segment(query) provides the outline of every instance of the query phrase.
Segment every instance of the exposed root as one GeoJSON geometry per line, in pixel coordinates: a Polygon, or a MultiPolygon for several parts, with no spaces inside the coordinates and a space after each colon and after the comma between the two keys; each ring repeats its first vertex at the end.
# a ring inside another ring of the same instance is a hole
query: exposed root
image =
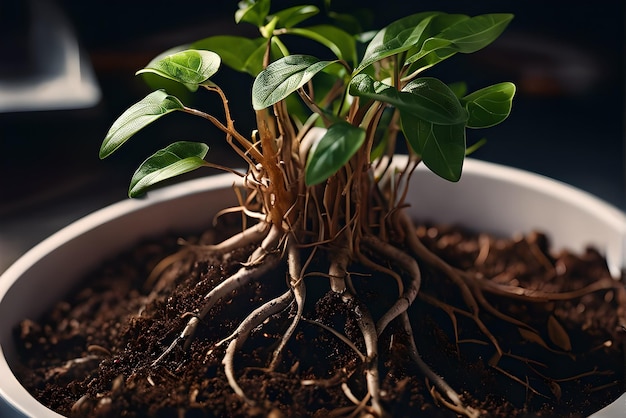
{"type": "Polygon", "coordinates": [[[287,244],[288,260],[289,283],[297,308],[295,315],[289,327],[284,333],[278,346],[274,351],[272,357],[269,367],[270,370],[274,370],[284,347],[293,334],[302,316],[304,307],[304,303],[306,295],[306,289],[303,278],[299,253],[299,249],[289,241],[287,244]]]}
{"type": "Polygon", "coordinates": [[[348,250],[346,246],[339,246],[331,255],[332,261],[328,271],[328,275],[330,282],[331,290],[340,295],[344,295],[348,290],[348,285],[346,281],[347,271],[348,265],[350,261],[348,250]]]}
{"type": "Polygon", "coordinates": [[[475,284],[470,284],[470,285],[474,291],[474,295],[480,306],[484,308],[488,312],[494,316],[505,321],[510,323],[537,333],[535,329],[529,325],[509,315],[505,314],[497,309],[490,303],[487,300],[484,295],[482,290],[475,284]]]}
{"type": "Polygon", "coordinates": [[[246,396],[245,393],[236,380],[234,369],[234,357],[235,353],[243,344],[252,330],[263,323],[269,317],[282,311],[292,302],[294,297],[292,291],[290,290],[278,297],[267,302],[256,309],[241,322],[234,333],[234,337],[230,342],[227,348],[222,362],[228,382],[232,389],[236,393],[250,405],[254,405],[255,402],[246,396]]]}
{"type": "Polygon", "coordinates": [[[153,361],[152,366],[155,366],[163,360],[168,354],[182,342],[185,342],[184,350],[189,347],[192,338],[200,322],[208,313],[218,300],[229,295],[235,290],[245,285],[254,279],[260,277],[271,270],[278,264],[279,258],[277,257],[266,258],[266,261],[253,268],[245,267],[240,268],[236,273],[228,278],[213,289],[204,297],[205,303],[200,312],[191,316],[182,332],[178,335],[159,357],[153,361]]]}
{"type": "Polygon", "coordinates": [[[403,312],[400,317],[404,331],[408,334],[409,352],[412,360],[423,374],[434,386],[438,392],[448,400],[449,405],[453,406],[453,410],[468,417],[479,417],[479,412],[463,403],[459,395],[449,386],[445,380],[434,372],[423,360],[418,352],[409,318],[407,313],[403,312]]]}
{"type": "Polygon", "coordinates": [[[472,319],[481,331],[491,342],[499,355],[502,356],[503,352],[496,338],[485,325],[479,316],[479,306],[477,301],[469,286],[459,272],[443,260],[426,248],[414,232],[413,222],[409,218],[403,211],[398,211],[400,226],[405,230],[412,232],[406,234],[406,242],[417,258],[433,266],[441,271],[449,277],[458,287],[461,292],[464,301],[470,309],[472,319]]]}
{"type": "Polygon", "coordinates": [[[404,313],[417,297],[421,283],[421,273],[418,265],[415,259],[392,245],[382,241],[374,236],[367,235],[362,238],[362,242],[372,250],[379,251],[383,255],[397,262],[411,277],[409,284],[400,297],[393,305],[378,321],[376,325],[377,336],[380,336],[389,323],[401,314],[404,313]]]}
{"type": "Polygon", "coordinates": [[[264,222],[260,222],[240,232],[217,244],[207,244],[190,246],[190,249],[198,255],[206,255],[215,253],[219,253],[223,254],[245,246],[259,243],[266,238],[270,230],[270,226],[264,222]]]}
{"type": "MultiPolygon", "coordinates": [[[[163,259],[152,269],[151,273],[146,280],[144,286],[147,289],[151,289],[151,293],[148,298],[148,301],[155,296],[164,286],[163,284],[159,283],[155,286],[156,279],[162,278],[165,271],[177,262],[183,262],[192,252],[186,247],[168,256],[163,259]]],[[[169,281],[166,277],[165,282],[169,281]]]]}
{"type": "Polygon", "coordinates": [[[347,417],[350,418],[357,417],[366,407],[371,397],[371,393],[367,393],[362,400],[358,400],[352,392],[347,384],[343,383],[341,386],[344,393],[348,399],[352,401],[355,405],[355,407],[351,414],[347,417]]]}
{"type": "Polygon", "coordinates": [[[324,387],[326,388],[338,386],[345,382],[346,378],[349,377],[345,369],[340,369],[342,370],[337,371],[334,375],[329,378],[323,379],[309,379],[301,380],[300,383],[303,386],[311,386],[324,387]]]}
{"type": "Polygon", "coordinates": [[[368,392],[371,396],[371,401],[373,413],[377,416],[381,417],[386,415],[380,402],[380,383],[378,367],[378,337],[375,325],[368,308],[356,297],[353,289],[347,275],[347,251],[339,251],[332,254],[331,264],[329,270],[329,276],[331,279],[331,288],[342,296],[343,302],[353,304],[355,319],[364,339],[366,350],[365,370],[368,392]],[[339,292],[336,290],[343,290],[339,292]]]}
{"type": "Polygon", "coordinates": [[[366,362],[366,357],[350,339],[336,330],[322,323],[304,318],[302,319],[307,322],[318,326],[328,331],[336,337],[343,342],[354,351],[361,361],[366,362]]]}
{"type": "Polygon", "coordinates": [[[518,286],[514,286],[497,283],[489,280],[471,277],[467,279],[476,280],[483,289],[491,293],[531,302],[544,302],[560,300],[568,300],[578,298],[586,294],[592,293],[600,290],[617,289],[622,288],[623,284],[609,278],[596,281],[580,289],[566,292],[547,292],[539,290],[527,289],[518,286]]]}
{"type": "Polygon", "coordinates": [[[441,404],[451,411],[455,412],[460,415],[466,416],[472,418],[476,418],[480,417],[480,412],[472,408],[466,407],[460,407],[453,403],[451,403],[447,400],[438,392],[434,386],[430,388],[431,395],[435,401],[441,404]]]}
{"type": "Polygon", "coordinates": [[[378,367],[378,338],[375,325],[368,308],[355,298],[353,300],[356,304],[354,312],[359,327],[364,338],[367,356],[365,364],[366,368],[366,377],[368,392],[371,396],[372,410],[377,417],[382,417],[386,415],[380,402],[380,383],[378,367]]]}
{"type": "MultiPolygon", "coordinates": [[[[281,295],[253,310],[237,327],[231,335],[215,345],[228,343],[222,362],[228,383],[234,392],[250,406],[257,403],[247,395],[238,382],[235,371],[235,357],[253,330],[271,317],[295,303],[292,319],[273,352],[266,371],[276,370],[285,347],[294,334],[301,320],[313,323],[331,332],[352,349],[363,363],[367,388],[366,395],[361,399],[355,397],[346,382],[346,376],[353,372],[342,370],[329,379],[301,381],[303,385],[341,385],[345,395],[354,405],[332,411],[333,414],[356,416],[364,414],[379,417],[387,416],[382,406],[378,363],[379,353],[379,337],[394,319],[398,319],[407,337],[410,358],[432,387],[431,393],[436,402],[461,415],[472,418],[479,417],[479,411],[465,404],[458,393],[426,364],[419,354],[407,311],[417,297],[445,311],[451,319],[458,352],[460,342],[456,316],[461,315],[471,318],[487,341],[469,340],[464,341],[494,346],[496,352],[488,363],[491,368],[523,386],[535,395],[545,397],[522,378],[515,376],[498,366],[499,359],[505,355],[495,337],[482,321],[481,310],[518,327],[522,336],[539,334],[531,326],[495,308],[485,297],[485,292],[535,302],[571,299],[588,293],[618,287],[618,282],[607,279],[570,292],[551,293],[502,284],[456,269],[427,248],[414,232],[413,223],[402,209],[394,210],[384,221],[382,212],[380,229],[373,224],[359,229],[353,225],[338,228],[330,224],[334,215],[341,216],[341,209],[334,193],[323,196],[325,213],[330,214],[327,219],[316,218],[320,229],[319,241],[312,243],[295,235],[291,227],[286,233],[282,228],[261,222],[218,244],[210,245],[190,245],[159,265],[155,272],[161,274],[173,263],[184,262],[186,256],[205,257],[214,254],[225,254],[241,246],[258,245],[239,269],[206,294],[202,305],[193,312],[187,313],[190,317],[182,331],[152,364],[156,365],[180,345],[186,351],[198,326],[219,300],[230,296],[233,291],[268,273],[286,259],[289,289],[281,295]],[[328,275],[331,290],[342,298],[359,329],[365,346],[365,353],[361,352],[354,341],[328,326],[303,318],[306,290],[304,279],[308,265],[320,247],[330,243],[327,250],[330,260],[328,275]],[[390,277],[398,284],[398,298],[375,323],[368,308],[359,298],[348,272],[349,265],[355,260],[367,267],[390,277]],[[420,292],[422,278],[420,266],[422,262],[438,270],[449,278],[458,288],[465,306],[451,306],[433,296],[420,292]],[[401,238],[410,254],[381,238],[382,223],[397,230],[393,232],[395,238],[401,238]],[[314,248],[305,265],[301,265],[300,252],[305,246],[314,248]],[[363,253],[364,249],[388,261],[382,264],[375,262],[363,253]]],[[[490,251],[489,243],[483,240],[475,264],[484,263],[490,251]]],[[[316,196],[310,195],[311,202],[316,202],[316,196]]],[[[625,291],[618,295],[626,299],[625,291]]]]}
{"type": "Polygon", "coordinates": [[[156,298],[160,292],[170,284],[175,279],[176,275],[175,271],[171,274],[166,274],[167,270],[178,263],[191,263],[195,259],[205,257],[211,254],[225,254],[239,248],[246,246],[260,243],[268,234],[270,229],[269,225],[264,222],[260,222],[217,244],[210,244],[198,245],[182,242],[183,247],[179,251],[164,258],[153,268],[144,285],[145,288],[151,290],[144,305],[146,305],[156,298]]]}

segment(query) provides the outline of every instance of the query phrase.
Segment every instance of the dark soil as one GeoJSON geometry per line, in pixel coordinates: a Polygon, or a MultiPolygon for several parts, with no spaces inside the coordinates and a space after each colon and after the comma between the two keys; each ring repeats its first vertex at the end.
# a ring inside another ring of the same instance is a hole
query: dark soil
{"type": "MultiPolygon", "coordinates": [[[[145,281],[151,269],[166,255],[178,249],[174,236],[158,242],[147,243],[106,264],[42,318],[24,320],[16,331],[16,340],[23,363],[20,380],[44,404],[64,415],[96,417],[235,417],[239,416],[304,417],[349,416],[354,406],[341,388],[344,382],[358,400],[366,394],[363,364],[347,345],[312,321],[328,324],[348,336],[363,350],[362,339],[344,304],[329,292],[328,281],[321,276],[307,277],[306,317],[285,350],[279,369],[269,372],[264,369],[282,333],[290,323],[292,312],[285,311],[254,331],[235,359],[239,382],[248,396],[259,401],[256,407],[247,406],[227,385],[221,363],[226,344],[217,346],[253,308],[284,291],[286,272],[278,270],[259,283],[251,284],[216,306],[202,324],[188,352],[179,349],[156,367],[150,364],[180,332],[187,320],[184,314],[197,308],[205,294],[246,259],[249,249],[239,249],[224,266],[217,260],[194,264],[192,272],[157,284],[163,289],[150,301],[145,281]]],[[[456,313],[458,343],[451,315],[419,298],[409,310],[417,345],[424,360],[472,405],[491,417],[576,417],[588,415],[616,399],[624,390],[624,333],[618,325],[617,306],[626,304],[622,289],[602,290],[558,302],[522,302],[489,294],[485,295],[497,309],[531,325],[539,334],[539,338],[482,310],[482,319],[500,343],[505,355],[495,364],[490,364],[496,349],[468,316],[456,313]]],[[[610,277],[603,257],[591,248],[579,256],[567,252],[549,253],[547,239],[538,234],[509,239],[497,239],[451,227],[420,226],[418,233],[426,244],[453,265],[479,272],[494,282],[550,292],[567,292],[610,277]]],[[[440,407],[429,391],[429,384],[409,360],[405,336],[393,322],[381,337],[380,363],[384,407],[394,417],[456,417],[455,413],[440,407]]],[[[390,278],[372,275],[355,267],[351,271],[360,296],[370,307],[375,318],[382,314],[395,298],[396,287],[390,278]]],[[[468,312],[455,285],[437,272],[423,267],[423,293],[468,312]]],[[[202,239],[214,242],[224,236],[223,230],[202,239]]]]}

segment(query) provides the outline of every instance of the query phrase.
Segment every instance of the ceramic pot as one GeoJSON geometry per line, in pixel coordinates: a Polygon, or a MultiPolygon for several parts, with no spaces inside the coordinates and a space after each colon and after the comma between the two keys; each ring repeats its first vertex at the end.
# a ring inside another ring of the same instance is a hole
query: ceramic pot
{"type": "MultiPolygon", "coordinates": [[[[46,408],[28,393],[11,371],[18,361],[12,338],[12,330],[21,320],[39,316],[71,289],[75,282],[105,259],[145,238],[159,236],[166,232],[186,233],[203,229],[218,210],[235,202],[232,186],[239,179],[233,175],[218,175],[190,181],[150,192],[147,198],[123,201],[100,210],[68,226],[33,248],[12,265],[0,278],[0,416],[7,418],[61,418],[58,414],[46,408]]],[[[467,225],[473,229],[508,237],[515,233],[541,230],[549,235],[554,249],[565,248],[580,252],[588,245],[593,245],[604,254],[615,277],[626,264],[626,217],[622,212],[588,194],[558,182],[530,173],[489,163],[467,159],[461,182],[451,183],[440,179],[424,169],[419,169],[412,180],[409,194],[411,203],[410,215],[420,219],[467,225]]],[[[622,418],[626,409],[626,393],[608,407],[591,416],[595,418],[622,418]]],[[[403,160],[401,156],[396,160],[400,165],[403,160]]]]}

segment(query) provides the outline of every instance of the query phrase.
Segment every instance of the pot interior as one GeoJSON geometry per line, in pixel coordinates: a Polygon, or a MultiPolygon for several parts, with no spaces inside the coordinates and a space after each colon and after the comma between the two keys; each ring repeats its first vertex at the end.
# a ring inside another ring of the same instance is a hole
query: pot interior
{"type": "MultiPolygon", "coordinates": [[[[240,179],[232,175],[220,175],[187,182],[152,192],[147,199],[126,200],[96,212],[65,228],[37,246],[21,258],[0,277],[0,372],[3,382],[0,393],[9,403],[27,405],[31,416],[58,416],[37,403],[16,380],[9,370],[17,364],[12,339],[13,328],[22,320],[39,316],[72,287],[77,279],[109,257],[143,239],[169,232],[183,233],[208,227],[217,211],[236,202],[231,186],[240,179]]],[[[407,199],[411,203],[410,212],[415,219],[462,225],[501,236],[537,230],[547,233],[554,249],[565,248],[578,252],[591,244],[605,255],[616,278],[623,266],[626,225],[623,213],[585,193],[551,180],[522,171],[468,159],[460,182],[450,183],[421,168],[415,173],[407,199]]]]}

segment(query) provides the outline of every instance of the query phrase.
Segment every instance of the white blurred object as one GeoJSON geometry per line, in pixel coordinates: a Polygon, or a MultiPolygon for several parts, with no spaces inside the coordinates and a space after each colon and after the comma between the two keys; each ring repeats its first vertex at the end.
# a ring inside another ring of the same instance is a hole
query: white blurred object
{"type": "Polygon", "coordinates": [[[31,20],[31,42],[33,66],[32,71],[26,71],[25,75],[0,78],[0,112],[34,111],[85,108],[95,106],[100,99],[101,93],[88,57],[82,55],[76,38],[64,14],[52,0],[30,0],[31,20]]]}

